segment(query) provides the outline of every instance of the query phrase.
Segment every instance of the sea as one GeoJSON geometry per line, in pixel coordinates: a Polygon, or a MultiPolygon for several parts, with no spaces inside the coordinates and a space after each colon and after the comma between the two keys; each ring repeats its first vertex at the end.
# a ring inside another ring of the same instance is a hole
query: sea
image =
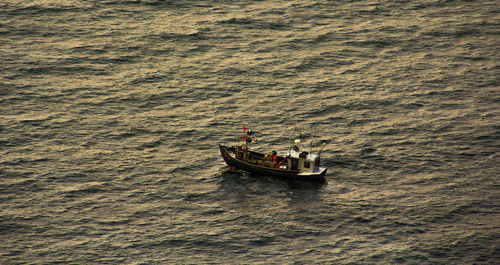
{"type": "Polygon", "coordinates": [[[0,2],[0,264],[442,264],[500,264],[500,2],[487,0],[421,0],[417,1],[329,0],[7,0],[0,2]],[[320,164],[328,169],[324,182],[294,181],[253,174],[227,168],[217,146],[242,144],[243,125],[255,132],[258,141],[249,147],[254,151],[286,153],[296,138],[304,150],[317,153],[324,144],[320,164]]]}

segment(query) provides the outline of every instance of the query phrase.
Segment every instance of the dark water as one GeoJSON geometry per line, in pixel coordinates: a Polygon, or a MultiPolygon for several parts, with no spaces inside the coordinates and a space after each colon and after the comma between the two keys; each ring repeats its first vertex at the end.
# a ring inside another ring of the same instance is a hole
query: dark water
{"type": "Polygon", "coordinates": [[[500,51],[500,4],[496,1],[164,1],[108,1],[9,0],[0,2],[0,264],[249,264],[492,264],[500,262],[500,51]],[[287,181],[227,170],[218,152],[217,143],[233,144],[239,142],[243,123],[257,131],[261,141],[253,148],[265,151],[275,148],[282,154],[294,139],[293,125],[328,144],[321,163],[328,168],[327,183],[319,184],[287,181]]]}

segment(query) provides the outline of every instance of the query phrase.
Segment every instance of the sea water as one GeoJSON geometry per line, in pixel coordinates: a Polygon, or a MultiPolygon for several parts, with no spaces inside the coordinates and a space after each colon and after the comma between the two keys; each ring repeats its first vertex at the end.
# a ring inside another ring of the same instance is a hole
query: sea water
{"type": "Polygon", "coordinates": [[[11,0],[0,2],[0,264],[456,264],[498,264],[500,260],[500,194],[499,189],[500,59],[499,46],[500,6],[498,1],[325,1],[225,1],[95,0],[91,1],[11,0]],[[302,148],[316,152],[325,143],[321,164],[329,169],[323,184],[296,182],[228,170],[218,151],[218,144],[241,144],[244,125],[254,130],[259,141],[251,149],[283,155],[299,134],[303,134],[302,148]]]}

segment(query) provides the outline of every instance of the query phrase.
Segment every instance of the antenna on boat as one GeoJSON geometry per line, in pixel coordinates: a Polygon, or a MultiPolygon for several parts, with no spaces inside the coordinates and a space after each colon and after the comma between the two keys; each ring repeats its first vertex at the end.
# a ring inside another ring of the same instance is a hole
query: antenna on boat
{"type": "Polygon", "coordinates": [[[318,157],[319,155],[320,157],[321,153],[326,145],[326,143],[323,143],[322,147],[321,148],[318,152],[318,157]]]}
{"type": "Polygon", "coordinates": [[[296,139],[294,142],[294,143],[290,148],[290,150],[293,150],[297,152],[300,150],[299,144],[301,141],[300,139],[296,139]]]}
{"type": "Polygon", "coordinates": [[[310,149],[309,153],[311,153],[313,148],[313,141],[311,140],[309,145],[310,149]]]}
{"type": "Polygon", "coordinates": [[[314,135],[315,134],[311,133],[310,148],[310,153],[312,153],[314,147],[313,144],[314,139],[314,135]]]}

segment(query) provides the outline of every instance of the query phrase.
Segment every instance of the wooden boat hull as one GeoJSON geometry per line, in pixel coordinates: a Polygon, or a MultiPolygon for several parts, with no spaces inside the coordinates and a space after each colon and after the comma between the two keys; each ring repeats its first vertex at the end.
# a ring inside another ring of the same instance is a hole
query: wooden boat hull
{"type": "MultiPolygon", "coordinates": [[[[262,166],[251,163],[236,158],[231,155],[231,153],[235,154],[236,148],[234,147],[230,147],[219,145],[220,151],[223,158],[228,166],[255,174],[262,175],[293,179],[299,180],[320,181],[325,181],[326,168],[320,172],[316,173],[301,174],[298,170],[289,170],[277,168],[262,166]]],[[[255,152],[247,151],[252,155],[262,157],[265,155],[255,152]]],[[[285,159],[280,157],[279,160],[285,159]]]]}

